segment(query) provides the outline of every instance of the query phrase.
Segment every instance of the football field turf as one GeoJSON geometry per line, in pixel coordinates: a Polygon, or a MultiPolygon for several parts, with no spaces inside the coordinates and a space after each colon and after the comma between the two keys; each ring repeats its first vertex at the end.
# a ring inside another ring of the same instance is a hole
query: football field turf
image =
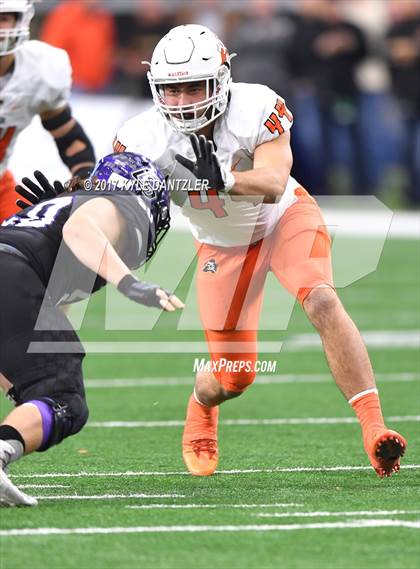
{"type": "MultiPolygon", "coordinates": [[[[106,568],[338,568],[420,568],[419,438],[420,411],[419,318],[419,244],[413,240],[391,240],[386,243],[377,271],[340,292],[341,298],[367,339],[388,424],[409,440],[400,475],[380,481],[369,464],[362,448],[360,428],[350,407],[335,387],[323,355],[300,308],[296,306],[287,331],[275,331],[279,287],[269,282],[265,302],[267,327],[259,336],[268,351],[275,344],[276,352],[264,353],[259,358],[277,360],[276,373],[263,374],[245,395],[221,407],[219,472],[211,478],[197,478],[186,474],[181,455],[181,435],[186,403],[192,388],[194,358],[207,356],[194,350],[203,341],[202,332],[188,329],[195,316],[187,314],[183,329],[175,331],[175,316],[163,315],[150,331],[104,331],[105,294],[91,300],[80,334],[93,353],[84,360],[90,419],[84,431],[46,453],[33,455],[12,466],[13,481],[39,500],[38,508],[0,509],[0,569],[106,568]],[[140,353],[147,341],[152,354],[140,353]]],[[[165,244],[162,262],[157,264],[152,279],[167,285],[189,243],[189,236],[176,232],[165,244]]],[[[111,299],[116,323],[151,316],[142,308],[117,297],[111,299]]],[[[178,287],[182,298],[192,275],[190,271],[178,287]]],[[[1,401],[2,415],[10,408],[8,402],[1,401]]]]}

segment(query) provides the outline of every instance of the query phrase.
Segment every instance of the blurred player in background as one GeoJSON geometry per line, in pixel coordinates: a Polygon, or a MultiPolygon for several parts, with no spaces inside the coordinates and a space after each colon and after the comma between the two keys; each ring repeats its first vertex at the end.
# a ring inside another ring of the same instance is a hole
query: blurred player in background
{"type": "Polygon", "coordinates": [[[67,194],[57,181],[53,188],[39,171],[36,176],[40,186],[25,178],[25,183],[36,195],[20,187],[19,192],[37,204],[9,218],[0,228],[0,384],[17,406],[0,424],[0,506],[36,505],[36,500],[21,492],[7,477],[8,464],[34,451],[44,451],[82,429],[88,417],[82,372],[83,348],[77,335],[59,306],[86,298],[110,282],[127,297],[137,303],[170,311],[184,307],[179,298],[158,286],[138,281],[130,271],[146,263],[153,254],[159,241],[169,228],[169,195],[161,174],[147,158],[130,153],[106,156],[98,164],[90,180],[102,182],[99,192],[82,190],[67,194]],[[31,344],[43,345],[38,352],[29,350],[31,344]],[[53,198],[37,203],[39,197],[44,198],[44,192],[53,198]],[[58,190],[62,195],[54,197],[58,190]]]}
{"type": "Polygon", "coordinates": [[[115,41],[114,17],[103,0],[75,0],[65,1],[61,0],[49,11],[43,22],[40,36],[41,40],[51,45],[65,50],[69,56],[73,72],[73,88],[80,92],[97,93],[105,89],[109,85],[112,78],[116,48],[115,41]]]}
{"type": "Polygon", "coordinates": [[[0,222],[17,211],[15,185],[12,173],[7,170],[8,161],[19,133],[29,125],[35,115],[39,115],[44,128],[50,132],[56,143],[61,159],[70,171],[73,179],[86,178],[93,168],[95,161],[94,151],[89,139],[80,125],[73,117],[68,102],[71,85],[71,67],[66,52],[39,41],[28,41],[30,22],[34,14],[34,7],[32,2],[25,0],[0,0],[0,222]]]}
{"type": "Polygon", "coordinates": [[[150,65],[149,79],[155,107],[127,121],[118,132],[114,147],[116,151],[128,150],[148,154],[170,180],[189,178],[207,180],[209,189],[205,195],[196,191],[173,195],[187,218],[198,248],[198,289],[199,309],[215,371],[197,372],[194,392],[189,401],[183,439],[183,457],[189,471],[196,475],[210,475],[215,471],[218,458],[217,431],[219,404],[240,395],[255,379],[254,364],[257,358],[257,331],[266,274],[271,270],[283,286],[298,299],[310,321],[319,332],[330,368],[338,387],[357,413],[363,432],[364,447],[377,474],[382,477],[397,472],[406,444],[399,434],[385,427],[371,363],[360,333],[340,302],[333,283],[330,250],[330,239],[317,203],[290,174],[292,163],[290,134],[293,118],[283,99],[263,84],[231,83],[231,57],[222,42],[207,27],[196,25],[174,27],[156,46],[150,65]],[[224,360],[232,365],[218,366],[224,360]]]}

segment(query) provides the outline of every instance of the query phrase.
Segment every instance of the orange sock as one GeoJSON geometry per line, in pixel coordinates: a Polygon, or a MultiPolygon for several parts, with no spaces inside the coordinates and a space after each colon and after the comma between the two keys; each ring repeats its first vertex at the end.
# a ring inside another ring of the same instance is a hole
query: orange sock
{"type": "Polygon", "coordinates": [[[187,413],[183,436],[183,441],[188,442],[202,438],[217,439],[217,431],[219,408],[218,406],[213,407],[209,407],[200,403],[199,404],[193,393],[190,397],[187,408],[187,413]]]}
{"type": "Polygon", "coordinates": [[[384,422],[378,393],[376,389],[371,389],[356,395],[349,400],[349,402],[355,411],[362,429],[364,445],[367,452],[369,452],[370,448],[369,442],[378,435],[378,433],[386,428],[384,422]]]}

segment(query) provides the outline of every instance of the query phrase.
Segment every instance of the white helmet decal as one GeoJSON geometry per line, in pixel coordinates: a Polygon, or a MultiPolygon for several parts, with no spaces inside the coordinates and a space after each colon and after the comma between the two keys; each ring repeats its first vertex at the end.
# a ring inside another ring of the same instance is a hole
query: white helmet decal
{"type": "Polygon", "coordinates": [[[148,77],[155,105],[174,129],[186,133],[196,132],[212,122],[226,110],[231,80],[230,61],[235,54],[229,55],[226,48],[219,38],[205,26],[190,24],[176,27],[160,40],[153,53],[148,77]],[[198,103],[186,105],[166,105],[164,95],[164,84],[206,81],[206,97],[198,103]]]}
{"type": "Polygon", "coordinates": [[[0,0],[0,13],[12,13],[16,15],[16,24],[11,28],[4,29],[0,27],[0,56],[3,56],[13,52],[24,42],[29,38],[29,28],[30,22],[34,14],[33,2],[29,0],[0,0]]]}

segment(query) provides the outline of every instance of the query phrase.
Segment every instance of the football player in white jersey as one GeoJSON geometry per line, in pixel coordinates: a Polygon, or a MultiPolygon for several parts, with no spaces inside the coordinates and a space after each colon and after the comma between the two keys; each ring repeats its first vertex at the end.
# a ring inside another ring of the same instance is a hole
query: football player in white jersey
{"type": "Polygon", "coordinates": [[[114,142],[115,151],[129,151],[147,154],[171,181],[188,178],[209,183],[207,192],[191,191],[180,199],[180,192],[172,192],[188,220],[198,248],[198,293],[200,313],[212,361],[212,371],[197,373],[194,391],[189,400],[183,438],[183,459],[193,475],[211,475],[216,469],[218,458],[217,435],[218,405],[239,395],[254,381],[257,353],[257,330],[266,273],[271,270],[283,286],[298,299],[309,319],[319,332],[329,365],[337,385],[354,409],[362,426],[364,446],[373,467],[381,478],[397,472],[406,446],[404,438],[384,425],[372,367],[361,335],[341,304],[333,284],[330,253],[330,239],[318,205],[290,174],[292,163],[290,134],[293,118],[283,99],[266,86],[231,82],[231,57],[221,41],[207,28],[197,25],[175,27],[156,45],[150,65],[149,78],[155,107],[129,120],[120,129],[114,142]]]}
{"type": "Polygon", "coordinates": [[[19,209],[16,204],[15,182],[11,172],[7,170],[8,161],[18,135],[32,120],[35,115],[39,115],[43,125],[54,137],[61,159],[69,169],[73,177],[86,178],[96,162],[92,146],[83,129],[73,117],[68,102],[71,85],[71,66],[66,52],[39,41],[27,41],[29,37],[29,26],[34,13],[33,3],[28,0],[0,0],[0,223],[19,209]]]}

